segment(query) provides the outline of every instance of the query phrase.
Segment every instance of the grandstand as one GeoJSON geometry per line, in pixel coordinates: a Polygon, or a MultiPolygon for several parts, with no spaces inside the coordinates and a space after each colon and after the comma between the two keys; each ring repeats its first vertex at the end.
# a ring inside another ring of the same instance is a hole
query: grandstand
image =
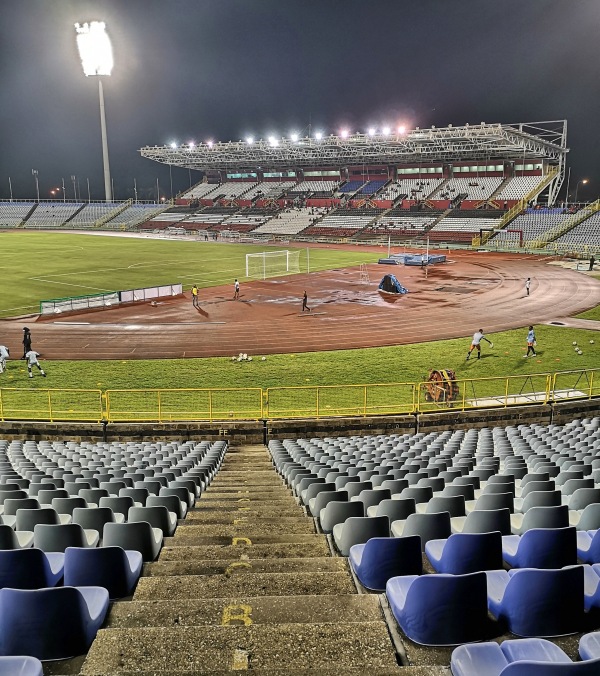
{"type": "Polygon", "coordinates": [[[28,218],[26,223],[28,228],[58,228],[62,226],[80,210],[84,207],[84,203],[61,203],[47,202],[37,204],[36,208],[28,218]]]}
{"type": "Polygon", "coordinates": [[[123,203],[114,202],[112,203],[100,202],[102,203],[89,203],[84,205],[82,209],[75,214],[68,222],[68,227],[79,228],[88,228],[96,226],[100,222],[109,220],[119,212],[123,207],[123,203]]]}
{"type": "Polygon", "coordinates": [[[18,227],[26,218],[36,204],[35,202],[14,202],[0,202],[0,227],[5,227],[9,228],[18,227]]]}

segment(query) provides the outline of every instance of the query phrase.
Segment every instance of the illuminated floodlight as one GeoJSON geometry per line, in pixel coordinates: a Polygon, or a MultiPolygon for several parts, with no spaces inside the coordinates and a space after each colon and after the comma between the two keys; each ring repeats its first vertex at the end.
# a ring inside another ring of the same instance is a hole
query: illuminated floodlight
{"type": "Polygon", "coordinates": [[[383,126],[382,132],[384,135],[388,135],[391,133],[391,129],[389,126],[385,126],[384,128],[383,126]]]}
{"type": "Polygon", "coordinates": [[[213,142],[214,141],[211,140],[207,141],[206,145],[210,148],[214,147],[213,146],[213,142]]]}
{"type": "Polygon", "coordinates": [[[346,129],[342,129],[340,133],[340,136],[345,139],[346,137],[347,139],[349,135],[349,131],[346,129]]]}
{"type": "Polygon", "coordinates": [[[315,139],[320,140],[323,138],[323,133],[321,131],[317,131],[315,134],[315,139]]]}
{"type": "Polygon", "coordinates": [[[293,142],[297,142],[299,138],[299,134],[297,132],[293,132],[290,134],[290,138],[293,142]]]}
{"type": "Polygon", "coordinates": [[[368,135],[372,137],[373,136],[375,135],[376,131],[376,129],[372,127],[368,129],[368,135]]]}
{"type": "Polygon", "coordinates": [[[195,147],[195,143],[194,141],[190,141],[188,145],[190,149],[193,149],[195,147]]]}
{"type": "Polygon", "coordinates": [[[252,136],[248,136],[246,139],[246,143],[249,145],[252,145],[254,142],[254,138],[252,136]]]}
{"type": "Polygon", "coordinates": [[[406,133],[406,129],[405,125],[400,125],[397,130],[397,131],[399,135],[403,135],[406,133]]]}
{"type": "Polygon", "coordinates": [[[173,149],[177,148],[177,143],[175,142],[171,142],[170,147],[173,149]]]}
{"type": "Polygon", "coordinates": [[[75,28],[77,33],[77,45],[85,76],[107,76],[111,74],[114,65],[112,47],[110,40],[106,32],[106,26],[104,22],[96,21],[92,21],[88,23],[75,24],[75,28]]]}
{"type": "Polygon", "coordinates": [[[279,142],[275,137],[275,136],[272,135],[268,137],[268,141],[269,143],[272,147],[276,147],[277,146],[279,142]]]}

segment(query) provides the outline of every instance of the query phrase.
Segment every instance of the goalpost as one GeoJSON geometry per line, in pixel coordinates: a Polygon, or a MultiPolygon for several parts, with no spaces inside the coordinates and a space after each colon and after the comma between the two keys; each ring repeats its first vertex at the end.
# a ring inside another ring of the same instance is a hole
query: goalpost
{"type": "Polygon", "coordinates": [[[300,272],[300,250],[282,250],[278,251],[270,251],[252,254],[246,254],[246,277],[264,279],[268,277],[288,274],[300,272]]]}

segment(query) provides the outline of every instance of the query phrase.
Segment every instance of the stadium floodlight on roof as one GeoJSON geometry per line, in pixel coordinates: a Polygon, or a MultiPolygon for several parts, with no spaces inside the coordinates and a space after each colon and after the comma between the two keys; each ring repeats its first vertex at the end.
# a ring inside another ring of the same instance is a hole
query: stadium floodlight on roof
{"type": "Polygon", "coordinates": [[[88,23],[75,24],[77,45],[85,77],[94,76],[98,78],[103,160],[105,191],[105,198],[107,202],[112,202],[112,188],[109,162],[102,77],[111,75],[114,63],[111,43],[107,33],[105,23],[98,21],[92,21],[88,23]]]}

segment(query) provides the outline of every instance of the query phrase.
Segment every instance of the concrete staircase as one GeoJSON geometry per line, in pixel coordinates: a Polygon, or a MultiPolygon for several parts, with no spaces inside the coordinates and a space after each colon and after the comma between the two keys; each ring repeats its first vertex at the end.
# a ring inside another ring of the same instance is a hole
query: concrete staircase
{"type": "MultiPolygon", "coordinates": [[[[329,676],[364,674],[367,669],[370,676],[448,676],[449,651],[428,662],[428,652],[417,647],[409,666],[398,666],[407,659],[382,598],[375,594],[359,594],[345,558],[332,556],[326,536],[316,532],[314,521],[305,512],[279,477],[264,446],[231,447],[217,476],[172,537],[167,539],[158,561],[147,565],[132,600],[114,603],[83,664],[79,660],[77,673],[85,675],[159,676],[163,674],[218,675],[247,671],[264,676],[302,675],[329,676]]],[[[45,674],[68,673],[56,667],[45,674]]]]}

